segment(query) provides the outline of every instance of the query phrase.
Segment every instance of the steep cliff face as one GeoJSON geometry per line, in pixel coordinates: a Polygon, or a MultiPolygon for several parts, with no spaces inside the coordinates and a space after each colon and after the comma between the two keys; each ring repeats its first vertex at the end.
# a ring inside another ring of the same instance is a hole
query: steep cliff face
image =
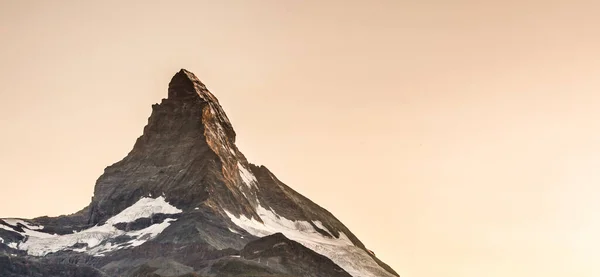
{"type": "Polygon", "coordinates": [[[53,218],[42,217],[31,220],[15,219],[0,220],[0,257],[18,258],[36,265],[75,265],[92,270],[90,274],[104,274],[108,276],[176,276],[190,274],[201,276],[345,276],[398,276],[394,271],[367,251],[358,238],[329,212],[293,190],[280,181],[266,167],[250,164],[235,145],[235,131],[218,101],[191,72],[183,69],[176,73],[169,84],[168,97],[155,105],[142,135],[124,159],[106,168],[97,181],[90,205],[75,214],[53,218]],[[275,246],[280,247],[275,250],[266,249],[275,246]]]}
{"type": "Polygon", "coordinates": [[[97,182],[91,205],[89,223],[94,224],[105,220],[131,205],[142,196],[165,196],[168,202],[184,209],[191,209],[203,205],[226,208],[230,210],[250,216],[254,216],[249,199],[243,195],[255,195],[252,184],[246,184],[240,172],[246,173],[248,165],[246,159],[235,149],[235,133],[232,126],[217,100],[195,76],[186,70],[182,70],[175,75],[170,83],[168,97],[158,105],[153,105],[153,110],[143,134],[136,142],[131,152],[122,160],[108,167],[97,182]]]}

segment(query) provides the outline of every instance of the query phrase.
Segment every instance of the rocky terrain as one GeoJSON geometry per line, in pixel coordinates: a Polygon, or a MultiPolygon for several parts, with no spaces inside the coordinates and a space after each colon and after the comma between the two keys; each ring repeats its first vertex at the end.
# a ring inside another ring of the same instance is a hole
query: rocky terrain
{"type": "Polygon", "coordinates": [[[284,184],[268,168],[249,163],[235,144],[236,133],[218,101],[191,72],[183,69],[176,73],[169,84],[168,97],[155,106],[142,135],[125,158],[107,167],[97,181],[91,203],[80,211],[70,215],[29,219],[0,218],[0,277],[38,276],[76,276],[80,277],[113,276],[316,276],[390,277],[399,275],[369,251],[353,233],[330,213],[284,184]]]}

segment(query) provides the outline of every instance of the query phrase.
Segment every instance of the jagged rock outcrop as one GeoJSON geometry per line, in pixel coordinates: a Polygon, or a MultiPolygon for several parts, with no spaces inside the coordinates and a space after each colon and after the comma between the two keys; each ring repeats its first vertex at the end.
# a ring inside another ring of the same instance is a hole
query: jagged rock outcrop
{"type": "MultiPolygon", "coordinates": [[[[45,267],[63,270],[73,269],[83,276],[165,276],[379,276],[399,276],[394,271],[368,251],[356,236],[329,212],[293,190],[275,177],[266,167],[250,164],[235,144],[235,131],[218,101],[191,72],[183,69],[176,73],[169,84],[168,97],[152,107],[152,113],[142,135],[124,159],[106,168],[103,174],[98,178],[90,205],[75,214],[57,217],[41,217],[30,220],[18,219],[0,219],[0,253],[14,261],[30,262],[32,268],[45,267]]],[[[9,274],[0,264],[0,276],[53,276],[51,272],[40,275],[23,275],[23,271],[9,274]]],[[[10,265],[18,264],[11,260],[10,265]]]]}

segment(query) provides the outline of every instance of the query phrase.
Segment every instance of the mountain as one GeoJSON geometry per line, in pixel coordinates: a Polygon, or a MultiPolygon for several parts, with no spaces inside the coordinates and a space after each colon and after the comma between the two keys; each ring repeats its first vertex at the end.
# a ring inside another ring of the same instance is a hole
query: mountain
{"type": "Polygon", "coordinates": [[[0,218],[0,276],[12,277],[31,276],[91,276],[291,276],[388,277],[400,276],[367,249],[352,232],[329,212],[284,184],[267,167],[250,164],[235,144],[236,133],[218,101],[191,72],[183,69],[174,75],[169,84],[168,97],[152,107],[152,113],[142,135],[125,158],[107,167],[97,181],[90,204],[77,213],[56,217],[40,217],[32,219],[0,218]]]}

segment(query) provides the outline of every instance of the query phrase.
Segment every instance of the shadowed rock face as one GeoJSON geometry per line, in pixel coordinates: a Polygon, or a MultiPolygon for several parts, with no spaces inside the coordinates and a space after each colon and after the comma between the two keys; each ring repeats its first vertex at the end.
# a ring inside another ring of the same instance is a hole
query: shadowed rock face
{"type": "Polygon", "coordinates": [[[180,70],[173,78],[169,86],[169,98],[163,99],[161,105],[153,105],[153,110],[143,134],[136,142],[131,152],[122,160],[106,168],[104,173],[97,181],[91,205],[89,223],[96,224],[116,214],[131,205],[141,197],[165,195],[167,201],[185,210],[211,203],[213,207],[219,207],[250,216],[256,216],[248,200],[242,193],[255,194],[241,183],[237,162],[247,163],[246,159],[237,150],[234,143],[235,133],[227,117],[216,99],[194,75],[185,70],[180,70]]]}
{"type": "Polygon", "coordinates": [[[235,145],[235,131],[218,101],[191,72],[183,69],[174,75],[168,87],[168,97],[152,107],[152,113],[142,135],[125,158],[106,168],[103,174],[98,178],[90,205],[75,214],[57,217],[42,217],[30,220],[0,219],[0,276],[268,276],[350,276],[343,267],[355,270],[339,257],[331,259],[312,250],[282,234],[275,234],[280,227],[286,232],[296,232],[325,240],[335,240],[347,237],[350,245],[356,249],[352,254],[363,262],[380,268],[363,276],[398,276],[393,270],[365,250],[365,246],[338,220],[329,212],[287,186],[265,167],[250,164],[235,145]],[[153,212],[148,214],[144,211],[153,207],[141,208],[133,212],[129,211],[143,199],[151,202],[159,197],[176,213],[153,212]],[[246,218],[248,226],[232,221],[232,217],[239,219],[246,218]],[[37,243],[39,252],[32,252],[33,245],[37,243]],[[67,271],[77,275],[55,275],[67,271]],[[63,244],[57,248],[55,241],[63,244]],[[101,246],[104,251],[95,251],[101,246]]]}
{"type": "Polygon", "coordinates": [[[20,257],[11,257],[7,255],[0,254],[0,276],[5,277],[19,277],[23,276],[40,277],[106,277],[108,276],[90,266],[80,266],[69,264],[63,264],[47,263],[32,261],[28,259],[20,257]]]}
{"type": "Polygon", "coordinates": [[[317,253],[292,240],[289,239],[279,232],[272,235],[261,238],[247,244],[241,252],[241,257],[248,260],[257,261],[262,264],[271,263],[270,267],[279,269],[284,272],[288,272],[290,275],[312,277],[324,276],[339,277],[350,277],[352,276],[334,263],[328,258],[317,253]]]}

